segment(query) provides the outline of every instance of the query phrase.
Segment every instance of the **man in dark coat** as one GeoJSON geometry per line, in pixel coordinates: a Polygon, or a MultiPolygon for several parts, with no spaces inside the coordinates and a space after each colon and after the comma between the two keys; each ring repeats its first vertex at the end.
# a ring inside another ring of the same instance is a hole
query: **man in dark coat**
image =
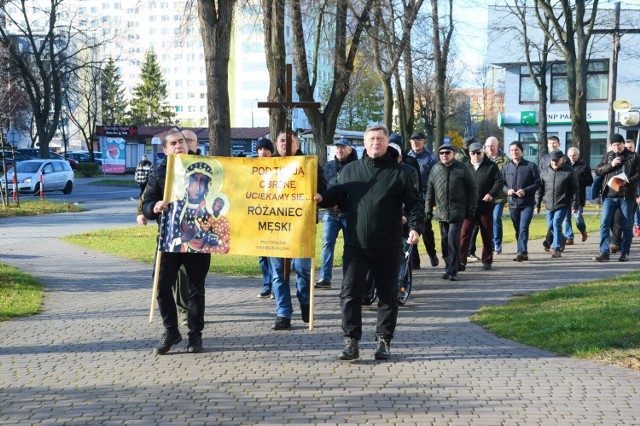
{"type": "Polygon", "coordinates": [[[439,147],[438,151],[440,162],[433,167],[428,184],[425,205],[425,215],[431,215],[436,207],[435,216],[439,221],[441,234],[441,247],[446,266],[442,279],[456,281],[460,263],[460,238],[463,221],[474,217],[477,206],[477,186],[470,166],[459,161],[454,158],[455,150],[452,144],[444,144],[439,147]]]}
{"type": "Polygon", "coordinates": [[[517,243],[517,252],[516,256],[513,260],[519,262],[528,261],[528,247],[529,227],[533,216],[535,201],[535,194],[540,185],[540,181],[539,170],[535,163],[531,162],[523,158],[523,145],[519,142],[512,142],[509,147],[509,152],[511,156],[511,161],[503,166],[502,175],[505,185],[503,190],[507,194],[511,219],[515,230],[517,243]]]}
{"type": "Polygon", "coordinates": [[[577,212],[573,215],[568,213],[564,221],[564,235],[566,239],[565,245],[572,245],[574,242],[574,235],[572,227],[572,215],[575,220],[577,228],[581,235],[581,241],[583,242],[587,240],[588,235],[586,231],[586,224],[583,215],[583,211],[586,201],[586,187],[593,185],[593,177],[589,165],[580,160],[580,150],[576,147],[570,147],[567,152],[567,156],[570,161],[570,165],[576,173],[579,186],[579,204],[577,212]]]}
{"type": "MultiPolygon", "coordinates": [[[[202,331],[204,327],[205,292],[204,286],[210,263],[210,253],[170,252],[162,253],[160,267],[157,300],[165,331],[159,344],[154,351],[157,355],[164,355],[176,344],[183,340],[178,328],[178,321],[176,305],[172,292],[172,288],[177,279],[180,266],[184,264],[188,279],[188,311],[187,318],[189,333],[188,351],[194,353],[202,352],[202,331]]],[[[145,218],[149,220],[158,220],[165,210],[170,207],[168,202],[163,200],[166,175],[166,161],[162,161],[151,175],[148,185],[143,195],[142,212],[145,218]]],[[[186,154],[188,150],[183,134],[177,130],[173,129],[168,131],[163,141],[163,150],[165,155],[178,154],[186,154]]]]}
{"type": "Polygon", "coordinates": [[[484,155],[483,145],[477,141],[469,146],[470,160],[477,186],[477,206],[475,214],[472,218],[466,218],[463,223],[461,233],[460,265],[462,270],[466,269],[467,257],[474,228],[478,224],[483,244],[481,257],[483,270],[491,270],[493,255],[493,220],[494,200],[501,194],[504,183],[498,165],[484,155]]]}
{"type": "Polygon", "coordinates": [[[553,237],[553,241],[550,248],[552,258],[557,258],[561,257],[561,248],[564,244],[564,238],[561,225],[567,214],[577,212],[579,191],[578,180],[573,168],[564,162],[564,154],[559,149],[550,154],[549,158],[550,164],[540,170],[540,186],[536,193],[536,201],[535,214],[539,213],[542,200],[545,201],[547,224],[548,229],[552,231],[553,237]]]}
{"type": "Polygon", "coordinates": [[[408,214],[409,235],[407,241],[411,245],[417,244],[424,220],[421,199],[409,173],[390,152],[387,127],[379,125],[366,129],[364,142],[367,154],[360,160],[348,164],[339,175],[337,184],[314,197],[321,207],[327,207],[346,202],[348,214],[343,263],[343,278],[341,294],[342,322],[344,348],[337,358],[344,360],[359,359],[358,341],[362,338],[362,302],[366,284],[366,273],[371,271],[379,300],[377,318],[375,359],[386,360],[390,358],[390,342],[394,335],[398,312],[398,277],[403,239],[403,212],[408,214]]]}
{"type": "Polygon", "coordinates": [[[611,141],[611,150],[605,154],[596,169],[596,174],[602,177],[602,215],[600,229],[600,254],[593,259],[599,262],[610,260],[610,232],[615,210],[620,209],[622,214],[622,240],[620,250],[621,254],[618,260],[624,262],[629,261],[629,254],[633,232],[632,228],[633,222],[634,207],[637,191],[637,185],[640,181],[640,168],[639,159],[636,153],[630,151],[624,146],[625,138],[619,134],[613,134],[611,141]]]}

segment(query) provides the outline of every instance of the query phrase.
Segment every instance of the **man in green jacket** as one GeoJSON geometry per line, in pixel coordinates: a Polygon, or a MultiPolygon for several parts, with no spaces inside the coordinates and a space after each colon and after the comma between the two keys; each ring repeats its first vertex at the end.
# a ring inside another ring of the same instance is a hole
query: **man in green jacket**
{"type": "Polygon", "coordinates": [[[445,143],[438,148],[439,163],[433,167],[428,184],[425,206],[425,214],[432,215],[434,207],[436,207],[436,218],[440,221],[441,239],[441,247],[446,266],[442,279],[456,281],[460,263],[460,240],[463,221],[468,218],[473,218],[477,207],[477,186],[470,166],[455,159],[454,156],[455,150],[452,144],[445,143]]]}
{"type": "Polygon", "coordinates": [[[349,163],[342,170],[335,185],[314,197],[322,208],[346,203],[348,212],[343,261],[343,277],[341,294],[342,324],[344,339],[344,349],[337,357],[342,360],[354,360],[359,358],[358,342],[362,336],[362,315],[361,311],[367,271],[372,272],[379,300],[376,333],[377,346],[374,355],[376,360],[386,360],[390,358],[390,343],[397,323],[398,305],[398,278],[403,240],[403,205],[407,216],[407,222],[410,229],[407,241],[411,246],[418,243],[424,221],[423,206],[421,198],[409,172],[391,154],[389,149],[388,130],[384,125],[371,126],[365,131],[364,142],[366,153],[361,160],[349,163]]]}

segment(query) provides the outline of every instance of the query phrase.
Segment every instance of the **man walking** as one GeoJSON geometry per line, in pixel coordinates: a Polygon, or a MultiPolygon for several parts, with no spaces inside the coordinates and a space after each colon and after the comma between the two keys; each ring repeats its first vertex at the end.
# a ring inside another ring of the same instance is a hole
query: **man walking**
{"type": "Polygon", "coordinates": [[[435,217],[439,220],[441,236],[441,248],[446,267],[441,278],[456,281],[460,263],[460,238],[463,221],[474,217],[477,204],[477,186],[473,176],[471,167],[455,159],[455,151],[452,144],[442,144],[438,150],[440,162],[433,167],[428,185],[425,203],[425,214],[430,216],[436,206],[435,217]]]}
{"type": "Polygon", "coordinates": [[[486,157],[483,151],[483,144],[476,142],[469,147],[470,161],[477,187],[477,206],[475,214],[472,218],[465,218],[461,230],[460,270],[465,270],[471,240],[476,226],[479,226],[479,230],[482,240],[482,270],[490,270],[492,266],[493,254],[493,219],[494,201],[498,195],[502,193],[504,183],[498,166],[486,157]]]}
{"type": "MultiPolygon", "coordinates": [[[[494,254],[498,254],[502,253],[503,225],[502,219],[504,208],[507,198],[506,193],[501,190],[499,195],[494,198],[493,221],[493,246],[494,254]]],[[[510,161],[508,156],[499,149],[499,142],[496,137],[490,136],[485,142],[485,156],[490,160],[496,164],[501,172],[505,164],[506,164],[510,161]]]]}
{"type": "Polygon", "coordinates": [[[407,242],[412,245],[417,244],[424,220],[422,203],[410,174],[390,153],[387,127],[380,125],[368,128],[365,132],[364,140],[367,156],[346,166],[339,175],[336,184],[315,197],[321,207],[328,207],[343,203],[347,204],[349,231],[345,236],[345,243],[342,290],[340,296],[341,301],[344,348],[337,358],[344,360],[354,360],[359,358],[358,343],[362,336],[362,303],[367,272],[371,271],[379,300],[376,333],[377,344],[374,356],[378,361],[390,359],[390,343],[394,336],[398,312],[398,291],[397,284],[403,240],[403,207],[408,216],[409,234],[407,242]]]}
{"type": "MultiPolygon", "coordinates": [[[[269,257],[265,256],[260,256],[258,260],[261,271],[263,284],[262,290],[258,295],[259,298],[274,298],[272,291],[272,286],[271,267],[269,257]]],[[[269,138],[262,138],[257,141],[256,150],[258,158],[268,158],[272,156],[274,152],[274,146],[272,142],[269,138]]]]}
{"type": "MultiPolygon", "coordinates": [[[[174,252],[167,252],[162,254],[160,266],[157,300],[165,331],[159,344],[154,351],[156,355],[164,355],[175,345],[183,339],[178,328],[177,310],[172,292],[172,288],[176,281],[180,266],[184,264],[188,280],[188,312],[187,316],[189,333],[188,351],[194,353],[203,352],[202,337],[202,331],[204,327],[205,292],[204,286],[210,263],[210,254],[206,253],[174,252]]],[[[166,174],[166,161],[162,161],[151,175],[148,185],[143,195],[142,212],[147,220],[159,220],[162,213],[169,208],[169,203],[163,199],[166,174]]],[[[171,129],[163,140],[163,151],[167,156],[173,154],[186,154],[188,149],[183,135],[179,130],[171,129]]]]}
{"type": "Polygon", "coordinates": [[[511,161],[504,166],[502,170],[502,176],[505,183],[504,190],[507,194],[511,219],[515,230],[517,242],[517,252],[516,256],[513,260],[519,262],[528,261],[528,244],[529,228],[533,215],[535,200],[535,194],[540,185],[540,179],[538,167],[533,163],[526,160],[523,156],[523,145],[519,142],[512,142],[509,147],[509,151],[511,156],[511,161]]]}
{"type": "Polygon", "coordinates": [[[602,215],[600,229],[600,253],[593,260],[600,262],[610,260],[610,232],[614,214],[616,209],[620,209],[622,214],[622,231],[621,254],[618,260],[622,262],[628,261],[631,244],[634,207],[637,185],[640,181],[640,169],[638,163],[638,156],[626,148],[624,144],[625,140],[620,134],[613,134],[611,141],[611,150],[605,154],[602,160],[596,168],[596,174],[602,177],[602,215]]]}
{"type": "MultiPolygon", "coordinates": [[[[410,139],[411,149],[406,155],[416,158],[420,167],[420,175],[422,191],[420,195],[423,200],[426,198],[426,190],[430,173],[433,167],[438,161],[437,157],[432,153],[426,149],[426,135],[422,132],[414,132],[410,139]]],[[[436,253],[435,242],[435,237],[432,226],[431,217],[426,217],[422,230],[423,243],[430,259],[430,262],[433,267],[439,266],[439,260],[436,253]]],[[[419,257],[417,245],[412,248],[412,257],[418,259],[419,257]]]]}
{"type": "MultiPolygon", "coordinates": [[[[274,325],[270,328],[274,330],[289,330],[291,326],[291,321],[293,310],[291,298],[291,290],[285,269],[285,258],[271,257],[270,261],[272,278],[272,289],[276,304],[276,317],[274,325]]],[[[291,262],[291,267],[296,273],[296,292],[300,307],[301,317],[304,323],[309,323],[310,305],[310,286],[311,258],[294,258],[291,262]]],[[[276,156],[286,157],[286,147],[287,131],[281,131],[276,141],[276,156]]],[[[297,135],[291,133],[291,154],[296,155],[304,155],[300,149],[300,144],[297,135]]],[[[322,168],[318,165],[317,180],[318,191],[326,191],[326,180],[322,168]]]]}
{"type": "Polygon", "coordinates": [[[564,155],[562,151],[556,150],[550,154],[550,164],[542,169],[540,173],[540,186],[536,193],[536,201],[535,214],[539,213],[542,200],[544,196],[546,210],[547,228],[553,232],[553,239],[550,249],[552,258],[557,258],[561,257],[561,248],[564,244],[564,237],[562,231],[562,223],[567,214],[571,213],[575,214],[578,210],[578,196],[579,190],[577,177],[573,168],[564,162],[564,155]]]}
{"type": "MultiPolygon", "coordinates": [[[[578,209],[573,215],[577,228],[581,235],[581,241],[583,242],[587,240],[588,235],[586,231],[586,224],[583,215],[583,211],[586,201],[586,187],[593,185],[593,179],[589,165],[580,160],[580,153],[579,149],[575,147],[571,147],[566,154],[570,161],[570,165],[575,172],[578,180],[579,189],[578,200],[578,209]]],[[[570,245],[574,244],[574,235],[572,227],[572,215],[568,212],[563,223],[564,227],[565,244],[570,245]]]]}
{"type": "MultiPolygon", "coordinates": [[[[330,289],[331,285],[334,253],[336,240],[340,231],[345,234],[347,226],[347,219],[346,202],[341,205],[335,205],[325,211],[323,218],[323,238],[322,259],[320,273],[321,279],[315,283],[315,288],[322,289],[330,289]]],[[[351,162],[357,160],[357,153],[352,147],[351,142],[343,138],[334,142],[335,153],[334,160],[330,161],[325,165],[324,172],[328,187],[335,185],[339,175],[343,168],[351,162]]]]}

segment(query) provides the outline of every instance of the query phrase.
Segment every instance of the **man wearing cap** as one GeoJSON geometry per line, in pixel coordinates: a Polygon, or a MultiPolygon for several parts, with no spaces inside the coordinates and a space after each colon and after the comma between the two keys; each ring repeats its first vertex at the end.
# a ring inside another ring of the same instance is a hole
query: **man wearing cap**
{"type": "MultiPolygon", "coordinates": [[[[437,157],[426,149],[426,135],[422,132],[414,132],[411,136],[410,142],[412,148],[406,155],[416,158],[420,167],[420,172],[421,186],[422,190],[420,194],[423,201],[426,196],[426,190],[428,183],[430,173],[432,169],[438,162],[437,157]]],[[[424,223],[422,232],[423,242],[433,267],[438,266],[439,260],[436,253],[435,242],[435,236],[432,227],[431,217],[427,216],[424,223]]],[[[417,245],[412,248],[412,254],[415,259],[419,256],[417,245]]]]}
{"type": "Polygon", "coordinates": [[[625,140],[621,134],[613,134],[611,141],[611,150],[605,154],[596,169],[596,175],[602,176],[602,215],[600,229],[600,254],[593,259],[599,262],[610,260],[610,230],[615,210],[620,208],[622,215],[622,240],[619,261],[624,262],[628,261],[633,233],[632,227],[637,185],[640,181],[640,169],[638,163],[638,156],[626,148],[624,144],[625,140]],[[620,179],[613,179],[618,175],[620,179]],[[626,176],[626,180],[621,178],[626,176]]]}
{"type": "Polygon", "coordinates": [[[441,248],[446,267],[442,278],[456,282],[460,264],[460,238],[463,221],[474,217],[477,206],[477,185],[472,173],[472,168],[454,158],[455,150],[452,144],[445,143],[439,147],[438,152],[440,162],[433,167],[428,184],[425,205],[425,215],[431,215],[436,207],[435,217],[440,222],[441,240],[441,248]]]}
{"type": "Polygon", "coordinates": [[[553,239],[550,250],[552,259],[561,257],[561,248],[564,244],[564,236],[562,232],[562,223],[564,219],[570,211],[574,214],[578,211],[579,188],[578,181],[576,174],[572,167],[565,163],[563,151],[557,150],[551,153],[549,157],[550,164],[540,170],[540,186],[536,192],[536,202],[535,213],[539,214],[541,203],[544,196],[547,224],[548,228],[553,234],[553,239]]]}
{"type": "Polygon", "coordinates": [[[528,244],[529,228],[533,215],[535,203],[535,194],[540,185],[540,179],[538,167],[535,163],[526,160],[523,156],[523,145],[519,142],[512,142],[509,147],[509,152],[511,156],[511,161],[504,166],[502,170],[502,177],[505,183],[503,190],[507,195],[509,206],[509,211],[516,235],[517,245],[517,252],[516,256],[513,260],[519,262],[528,261],[528,244]]]}
{"type": "MultiPolygon", "coordinates": [[[[503,232],[502,219],[504,208],[507,198],[505,193],[501,190],[500,194],[494,199],[493,222],[493,240],[494,254],[498,254],[502,253],[502,246],[503,232]]],[[[507,164],[510,160],[508,156],[499,149],[499,142],[496,137],[490,136],[485,142],[485,157],[495,163],[501,172],[505,164],[507,164]]]]}
{"type": "MultiPolygon", "coordinates": [[[[259,298],[265,298],[274,297],[272,291],[272,284],[271,269],[269,257],[263,256],[259,256],[259,264],[261,271],[263,283],[263,289],[258,295],[259,298]]],[[[272,142],[269,138],[260,138],[256,145],[256,153],[259,158],[268,158],[272,156],[274,152],[274,146],[272,142]]]]}
{"type": "Polygon", "coordinates": [[[472,218],[465,218],[462,226],[460,248],[460,265],[463,271],[466,266],[470,243],[474,235],[474,229],[478,224],[483,244],[481,257],[483,270],[490,270],[492,266],[493,254],[493,214],[494,200],[502,191],[503,183],[500,171],[497,165],[486,157],[483,150],[483,145],[479,142],[474,142],[469,146],[470,161],[477,187],[477,206],[475,214],[472,218]]]}
{"type": "MultiPolygon", "coordinates": [[[[172,292],[172,287],[176,281],[180,266],[184,264],[188,278],[188,317],[189,339],[187,350],[192,353],[203,352],[202,337],[202,331],[204,327],[205,292],[204,286],[210,263],[210,253],[196,253],[188,252],[171,252],[163,253],[160,265],[157,301],[165,330],[160,343],[153,352],[158,355],[163,355],[182,340],[178,327],[177,309],[172,292]]],[[[160,222],[160,218],[164,211],[170,207],[168,202],[163,200],[166,175],[166,163],[164,159],[152,173],[146,190],[143,196],[142,211],[146,219],[160,222]]],[[[183,134],[177,128],[168,131],[163,140],[163,151],[167,156],[173,154],[187,154],[188,150],[183,134]]],[[[199,205],[202,197],[206,194],[210,182],[204,177],[186,192],[189,197],[194,197],[193,204],[199,205]]],[[[190,235],[187,230],[185,237],[190,235]]]]}
{"type": "MultiPolygon", "coordinates": [[[[347,203],[342,203],[325,210],[323,218],[323,238],[322,259],[320,273],[321,279],[315,283],[315,288],[324,289],[330,289],[331,285],[334,254],[336,240],[339,233],[342,230],[344,236],[347,226],[347,203]]],[[[357,160],[357,152],[353,149],[350,141],[343,138],[334,142],[334,150],[335,148],[334,160],[330,161],[325,165],[324,170],[327,186],[330,187],[336,184],[340,173],[345,165],[353,161],[357,160]]]]}
{"type": "Polygon", "coordinates": [[[366,284],[366,274],[371,271],[379,300],[377,318],[375,360],[386,360],[390,358],[390,342],[394,336],[398,313],[398,278],[402,245],[403,205],[410,231],[407,240],[409,244],[417,244],[424,219],[421,200],[411,177],[405,168],[399,164],[389,148],[388,131],[384,125],[371,126],[365,131],[364,140],[367,156],[346,166],[339,175],[336,185],[316,195],[315,199],[321,207],[332,206],[345,201],[348,205],[348,231],[345,236],[344,270],[341,294],[342,324],[344,349],[337,357],[342,360],[354,360],[359,358],[358,342],[362,339],[362,302],[366,284]]]}
{"type": "Polygon", "coordinates": [[[462,146],[459,152],[456,153],[455,158],[458,161],[469,164],[470,160],[470,156],[469,154],[470,145],[476,142],[474,137],[465,137],[462,142],[462,146]]]}

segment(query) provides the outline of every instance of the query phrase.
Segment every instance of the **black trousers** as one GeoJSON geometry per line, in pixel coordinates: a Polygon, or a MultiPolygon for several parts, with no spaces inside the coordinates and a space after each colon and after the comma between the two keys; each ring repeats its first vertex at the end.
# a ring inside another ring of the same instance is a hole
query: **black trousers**
{"type": "Polygon", "coordinates": [[[455,275],[457,274],[460,262],[460,248],[461,232],[463,221],[452,221],[450,222],[440,221],[441,243],[442,255],[445,261],[446,267],[446,273],[450,275],[455,275]]]}
{"type": "Polygon", "coordinates": [[[344,336],[360,340],[362,336],[362,300],[366,285],[365,286],[367,272],[371,273],[375,284],[378,300],[376,336],[381,338],[392,339],[396,327],[398,311],[398,279],[402,246],[373,249],[363,249],[345,245],[343,261],[343,277],[341,293],[342,327],[344,336]]]}
{"type": "MultiPolygon", "coordinates": [[[[435,237],[431,219],[426,219],[423,225],[422,239],[427,253],[430,258],[436,256],[435,237]]],[[[415,265],[420,266],[420,260],[418,248],[418,244],[412,246],[412,264],[415,265]]]]}
{"type": "Polygon", "coordinates": [[[188,278],[188,319],[189,337],[201,336],[204,325],[205,293],[205,280],[209,269],[211,254],[195,253],[162,253],[160,268],[157,300],[164,327],[170,333],[176,333],[178,329],[178,322],[176,304],[172,290],[178,276],[179,266],[184,265],[188,278]]]}

